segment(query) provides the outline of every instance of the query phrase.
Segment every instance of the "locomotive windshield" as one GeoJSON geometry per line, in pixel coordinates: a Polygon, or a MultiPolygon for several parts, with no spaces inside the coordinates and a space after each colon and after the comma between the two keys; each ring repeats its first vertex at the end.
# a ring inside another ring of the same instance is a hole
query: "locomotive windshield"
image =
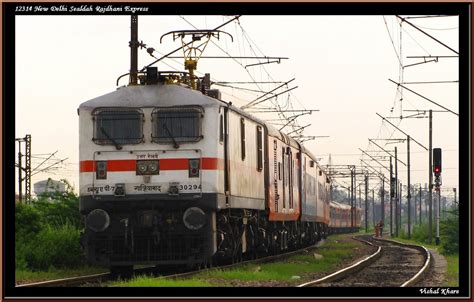
{"type": "Polygon", "coordinates": [[[153,120],[153,141],[159,143],[193,142],[201,139],[201,125],[202,109],[196,108],[157,108],[152,112],[153,120]]]}
{"type": "Polygon", "coordinates": [[[125,110],[108,109],[104,110],[101,110],[95,114],[95,119],[94,136],[93,141],[98,144],[109,145],[135,144],[142,142],[143,138],[142,130],[143,116],[139,111],[133,110],[125,110]]]}

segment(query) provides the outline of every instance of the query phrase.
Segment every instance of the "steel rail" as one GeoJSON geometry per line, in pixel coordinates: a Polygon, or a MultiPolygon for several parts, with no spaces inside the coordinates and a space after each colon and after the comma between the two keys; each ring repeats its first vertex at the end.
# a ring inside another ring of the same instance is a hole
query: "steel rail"
{"type": "MultiPolygon", "coordinates": [[[[305,287],[309,285],[314,285],[337,280],[345,277],[352,273],[358,271],[368,265],[372,263],[380,257],[382,248],[380,245],[377,250],[377,251],[367,257],[347,267],[333,273],[322,278],[304,283],[297,286],[298,287],[305,287]]],[[[360,239],[353,237],[355,239],[363,242],[370,245],[375,246],[373,243],[360,239]]]]}
{"type": "Polygon", "coordinates": [[[38,282],[28,283],[17,285],[14,287],[40,287],[57,286],[61,286],[73,284],[81,284],[90,281],[100,281],[104,279],[107,279],[111,277],[111,273],[99,273],[101,274],[86,275],[84,276],[72,277],[43,281],[38,282]]]}
{"type": "MultiPolygon", "coordinates": [[[[361,260],[347,267],[342,269],[322,278],[301,284],[296,287],[302,287],[335,281],[342,279],[350,275],[355,272],[357,272],[368,266],[376,260],[381,257],[381,252],[382,246],[379,246],[379,248],[376,252],[361,260]]],[[[399,286],[404,287],[413,286],[423,278],[428,272],[432,262],[432,258],[430,252],[426,247],[417,245],[403,243],[393,240],[384,239],[380,238],[372,237],[373,240],[378,241],[384,241],[418,250],[422,253],[425,259],[424,264],[420,270],[409,279],[399,286]]],[[[375,245],[365,240],[359,238],[353,237],[354,239],[362,241],[371,245],[375,245]]]]}
{"type": "Polygon", "coordinates": [[[425,262],[422,268],[411,278],[401,285],[401,287],[406,287],[411,286],[415,284],[422,279],[425,274],[427,273],[431,264],[432,259],[431,254],[428,249],[424,246],[423,245],[419,246],[418,245],[408,244],[396,241],[397,240],[383,239],[386,241],[394,243],[399,245],[406,246],[416,249],[423,253],[425,258],[425,262]]]}

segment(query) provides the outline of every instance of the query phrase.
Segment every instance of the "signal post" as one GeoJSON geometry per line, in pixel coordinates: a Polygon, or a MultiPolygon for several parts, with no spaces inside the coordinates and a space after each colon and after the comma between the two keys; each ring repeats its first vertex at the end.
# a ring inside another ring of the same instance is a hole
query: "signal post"
{"type": "Polygon", "coordinates": [[[435,209],[436,213],[436,245],[439,245],[440,241],[440,234],[439,230],[440,220],[440,208],[441,200],[440,191],[440,187],[442,183],[441,178],[441,172],[442,162],[441,160],[442,156],[442,152],[441,148],[434,148],[433,151],[433,172],[435,177],[435,181],[434,183],[435,189],[438,193],[438,203],[435,209]]]}

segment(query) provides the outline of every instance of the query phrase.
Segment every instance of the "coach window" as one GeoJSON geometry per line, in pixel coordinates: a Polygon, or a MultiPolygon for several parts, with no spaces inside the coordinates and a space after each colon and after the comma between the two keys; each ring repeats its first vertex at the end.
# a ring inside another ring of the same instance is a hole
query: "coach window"
{"type": "Polygon", "coordinates": [[[245,144],[245,122],[244,118],[241,118],[240,123],[241,141],[241,157],[243,161],[245,158],[246,153],[245,144]]]}
{"type": "Polygon", "coordinates": [[[203,109],[196,107],[177,107],[173,108],[155,108],[152,113],[153,128],[152,137],[153,142],[160,143],[165,143],[176,144],[180,142],[194,142],[198,141],[202,138],[201,131],[201,120],[203,116],[203,109]]]}
{"type": "Polygon", "coordinates": [[[256,128],[257,142],[257,170],[259,171],[263,170],[263,141],[262,128],[261,126],[257,126],[256,128]]]}
{"type": "Polygon", "coordinates": [[[93,141],[97,144],[104,145],[115,145],[117,149],[121,149],[121,145],[126,144],[137,144],[143,142],[143,115],[139,110],[115,108],[101,109],[93,113],[94,127],[93,141]]]}

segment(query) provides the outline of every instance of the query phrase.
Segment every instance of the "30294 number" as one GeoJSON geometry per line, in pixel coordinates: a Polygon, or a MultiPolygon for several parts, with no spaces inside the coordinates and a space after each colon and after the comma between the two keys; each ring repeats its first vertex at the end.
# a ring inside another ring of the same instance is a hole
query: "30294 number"
{"type": "Polygon", "coordinates": [[[179,190],[182,191],[189,191],[194,190],[201,189],[201,185],[199,184],[200,185],[192,184],[194,185],[188,184],[190,185],[185,184],[181,184],[180,186],[179,184],[179,190]]]}

